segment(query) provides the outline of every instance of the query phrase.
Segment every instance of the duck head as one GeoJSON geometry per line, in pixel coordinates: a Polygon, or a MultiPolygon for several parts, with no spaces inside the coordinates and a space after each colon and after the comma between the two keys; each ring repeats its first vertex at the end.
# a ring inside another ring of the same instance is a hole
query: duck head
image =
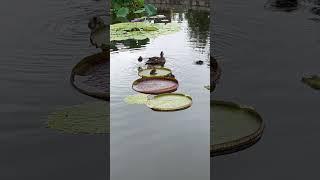
{"type": "Polygon", "coordinates": [[[160,56],[162,59],[164,56],[164,55],[163,51],[161,51],[160,56]]]}
{"type": "Polygon", "coordinates": [[[102,18],[97,16],[92,17],[89,21],[88,26],[90,30],[91,28],[91,31],[94,31],[102,27],[106,27],[105,26],[104,22],[102,18]]]}

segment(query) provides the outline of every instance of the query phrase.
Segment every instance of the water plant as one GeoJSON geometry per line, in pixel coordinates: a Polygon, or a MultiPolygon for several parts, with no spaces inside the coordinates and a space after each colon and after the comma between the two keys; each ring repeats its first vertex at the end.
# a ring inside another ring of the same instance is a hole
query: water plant
{"type": "Polygon", "coordinates": [[[112,0],[111,3],[112,23],[125,22],[127,22],[135,18],[146,16],[148,17],[151,16],[156,15],[157,11],[156,7],[151,4],[146,4],[145,5],[144,0],[112,0]]]}
{"type": "Polygon", "coordinates": [[[48,122],[47,126],[50,128],[56,129],[66,133],[77,134],[102,134],[109,133],[109,102],[99,101],[97,102],[89,103],[72,106],[61,109],[51,113],[48,116],[48,122]]]}
{"type": "Polygon", "coordinates": [[[216,156],[234,152],[242,150],[254,144],[261,138],[264,128],[264,122],[262,118],[253,108],[239,105],[231,102],[219,101],[211,101],[210,111],[213,115],[210,119],[210,151],[211,156],[216,156]]]}
{"type": "Polygon", "coordinates": [[[131,39],[140,40],[148,39],[156,37],[160,35],[168,34],[179,31],[180,27],[178,23],[158,24],[143,22],[132,22],[128,23],[120,23],[114,24],[110,26],[110,40],[113,41],[119,41],[131,39]]]}
{"type": "Polygon", "coordinates": [[[313,75],[308,77],[303,77],[302,80],[302,82],[306,84],[312,88],[318,90],[320,90],[320,77],[317,75],[313,75]]]}
{"type": "Polygon", "coordinates": [[[124,100],[127,104],[145,104],[147,102],[148,98],[149,95],[147,94],[138,93],[140,94],[131,95],[127,96],[124,100]]]}

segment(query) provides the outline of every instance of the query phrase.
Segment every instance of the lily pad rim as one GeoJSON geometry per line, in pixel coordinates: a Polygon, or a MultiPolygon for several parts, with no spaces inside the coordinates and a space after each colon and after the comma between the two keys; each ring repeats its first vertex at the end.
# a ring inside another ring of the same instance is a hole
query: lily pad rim
{"type": "Polygon", "coordinates": [[[149,98],[146,104],[146,106],[155,111],[177,111],[186,109],[192,106],[193,102],[192,97],[189,95],[182,93],[164,93],[156,95],[150,99],[149,98]],[[181,108],[174,109],[170,108],[170,109],[161,108],[157,108],[151,107],[149,104],[148,106],[148,101],[152,100],[153,99],[161,96],[167,96],[169,95],[182,96],[187,98],[191,101],[190,103],[180,107],[181,108]]]}
{"type": "Polygon", "coordinates": [[[210,144],[210,155],[211,157],[216,156],[227,154],[240,151],[257,143],[262,136],[263,132],[265,128],[265,124],[264,121],[258,112],[256,112],[254,108],[237,104],[232,102],[223,101],[215,100],[211,100],[210,102],[210,106],[215,104],[216,105],[228,106],[232,108],[236,108],[248,113],[249,113],[257,117],[258,118],[256,119],[260,121],[260,125],[259,127],[255,132],[241,138],[231,141],[223,143],[217,144],[210,144]]]}
{"type": "MultiPolygon", "coordinates": [[[[89,91],[79,88],[75,83],[75,76],[77,75],[78,71],[78,69],[89,64],[95,63],[95,62],[99,61],[100,56],[103,56],[105,52],[106,53],[108,54],[110,52],[103,51],[92,55],[87,56],[81,59],[72,69],[70,77],[70,82],[73,87],[77,90],[83,94],[96,98],[101,99],[108,101],[110,100],[110,95],[107,94],[109,93],[105,93],[93,92],[89,91]]],[[[109,60],[108,58],[107,60],[109,60]]]]}
{"type": "MultiPolygon", "coordinates": [[[[147,68],[145,69],[144,69],[139,72],[138,73],[139,76],[142,77],[166,77],[166,75],[164,76],[145,76],[140,74],[141,72],[147,70],[151,69],[152,68],[147,68]]],[[[158,68],[160,67],[158,67],[154,69],[158,70],[162,69],[160,70],[165,70],[169,71],[169,74],[168,75],[172,73],[172,70],[168,68],[162,67],[158,68]]]]}
{"type": "Polygon", "coordinates": [[[151,94],[156,95],[161,94],[174,92],[178,89],[179,85],[179,83],[177,79],[169,77],[142,77],[140,78],[135,80],[132,84],[132,89],[137,92],[145,94],[151,94]],[[161,92],[160,93],[158,92],[142,91],[140,91],[134,88],[134,85],[137,83],[148,80],[153,80],[151,79],[156,79],[172,81],[176,83],[176,85],[173,89],[172,87],[168,88],[163,88],[161,92]]]}

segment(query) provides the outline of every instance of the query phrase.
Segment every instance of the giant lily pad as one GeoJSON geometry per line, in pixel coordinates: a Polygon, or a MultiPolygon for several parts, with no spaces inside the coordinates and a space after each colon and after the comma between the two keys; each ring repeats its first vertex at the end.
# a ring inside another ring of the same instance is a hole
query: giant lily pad
{"type": "Polygon", "coordinates": [[[192,104],[192,98],[189,96],[184,94],[178,93],[167,93],[163,94],[157,95],[152,98],[148,99],[146,105],[150,108],[157,111],[175,111],[184,109],[189,108],[192,104]]]}
{"type": "Polygon", "coordinates": [[[89,103],[68,107],[64,108],[52,113],[48,117],[48,127],[59,130],[66,133],[79,134],[85,133],[86,134],[100,134],[109,133],[109,122],[110,124],[109,115],[109,102],[98,101],[100,102],[89,103]]]}
{"type": "Polygon", "coordinates": [[[149,78],[140,78],[133,82],[132,88],[136,91],[141,93],[150,94],[158,94],[172,92],[176,91],[178,87],[178,82],[177,80],[173,78],[161,77],[151,77],[149,78]]]}
{"type": "Polygon", "coordinates": [[[130,39],[141,40],[149,38],[153,38],[158,36],[160,35],[167,34],[179,31],[181,29],[180,28],[179,24],[175,23],[161,24],[148,23],[144,22],[131,22],[127,23],[120,23],[114,24],[110,26],[110,35],[111,41],[120,41],[130,39]]]}
{"type": "Polygon", "coordinates": [[[312,88],[315,89],[320,90],[320,77],[316,75],[313,75],[309,77],[304,77],[302,78],[302,82],[306,84],[312,88]]]}
{"type": "Polygon", "coordinates": [[[144,69],[139,72],[138,75],[142,77],[163,77],[167,76],[171,74],[171,70],[166,68],[155,68],[156,71],[154,72],[157,74],[150,74],[151,70],[153,69],[149,68],[148,69],[144,69]]]}
{"type": "Polygon", "coordinates": [[[233,103],[220,101],[211,101],[211,110],[212,116],[210,123],[210,132],[211,136],[210,141],[210,148],[211,156],[215,156],[235,152],[244,149],[254,144],[259,140],[262,135],[264,127],[263,121],[259,114],[253,109],[249,107],[243,107],[233,103]]]}
{"type": "Polygon", "coordinates": [[[105,51],[100,53],[89,56],[80,61],[73,69],[71,75],[71,84],[80,92],[90,96],[106,100],[109,100],[109,52],[105,51]]]}

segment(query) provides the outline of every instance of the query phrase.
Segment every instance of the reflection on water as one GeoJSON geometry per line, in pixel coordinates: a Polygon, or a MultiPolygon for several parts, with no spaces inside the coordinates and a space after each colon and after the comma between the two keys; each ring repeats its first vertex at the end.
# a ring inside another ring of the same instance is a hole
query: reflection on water
{"type": "Polygon", "coordinates": [[[214,166],[211,170],[213,179],[253,179],[268,180],[274,178],[274,174],[285,179],[303,179],[307,173],[309,178],[318,175],[317,162],[316,158],[320,149],[319,144],[315,142],[318,138],[318,128],[320,124],[318,120],[319,93],[311,89],[300,81],[305,74],[319,74],[319,58],[320,54],[319,45],[319,24],[308,20],[318,18],[317,9],[319,5],[318,1],[269,1],[265,2],[252,0],[247,1],[226,0],[222,1],[215,1],[215,15],[212,21],[213,39],[212,53],[223,65],[223,81],[220,81],[219,86],[214,92],[212,98],[230,101],[253,106],[263,118],[267,127],[261,141],[254,146],[238,153],[212,158],[214,166]],[[296,146],[303,141],[304,147],[296,146]],[[291,163],[294,156],[295,163],[291,163]]]}
{"type": "Polygon", "coordinates": [[[276,11],[281,11],[290,13],[298,10],[308,11],[314,15],[319,16],[320,16],[320,1],[318,0],[268,0],[265,5],[265,8],[269,10],[276,11]]]}
{"type": "Polygon", "coordinates": [[[151,39],[141,48],[131,48],[124,44],[123,42],[118,42],[118,47],[122,43],[122,48],[111,53],[111,120],[112,118],[111,127],[112,131],[111,138],[111,178],[115,180],[132,179],[150,179],[154,180],[161,179],[183,179],[187,180],[202,179],[209,179],[209,117],[210,106],[209,103],[209,91],[203,87],[209,84],[209,70],[208,66],[202,65],[195,65],[194,62],[200,60],[207,62],[209,61],[209,47],[208,34],[204,35],[204,32],[208,32],[209,24],[205,21],[201,24],[200,29],[195,26],[191,28],[191,24],[188,20],[188,18],[196,21],[193,16],[205,14],[207,19],[209,19],[207,12],[177,12],[168,10],[160,13],[172,18],[171,21],[179,23],[181,27],[181,31],[151,39]],[[184,110],[173,112],[157,112],[153,111],[144,105],[129,105],[123,101],[129,95],[137,94],[131,88],[133,82],[139,78],[137,69],[144,66],[145,60],[138,62],[138,56],[147,57],[159,56],[160,51],[163,51],[166,60],[165,67],[171,69],[179,83],[179,87],[176,92],[186,93],[192,97],[193,103],[191,107],[184,110]],[[204,38],[199,40],[195,38],[204,38]]]}

